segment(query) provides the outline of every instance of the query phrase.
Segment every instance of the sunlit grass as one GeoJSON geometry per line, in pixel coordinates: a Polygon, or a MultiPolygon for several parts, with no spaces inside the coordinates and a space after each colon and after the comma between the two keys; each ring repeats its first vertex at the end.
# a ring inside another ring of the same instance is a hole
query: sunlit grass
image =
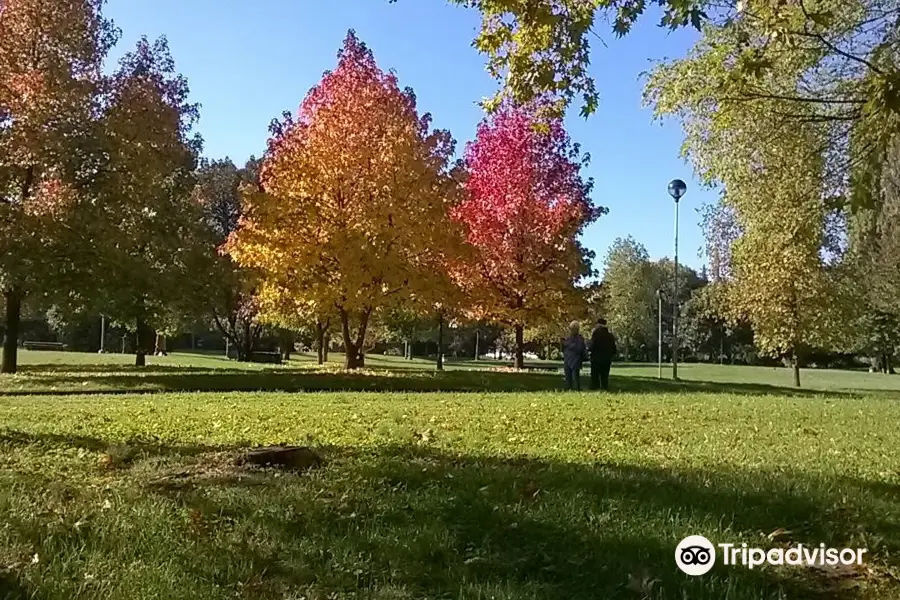
{"type": "Polygon", "coordinates": [[[787,369],[684,364],[681,383],[657,379],[654,365],[615,365],[612,393],[561,391],[561,375],[551,372],[507,372],[495,362],[450,363],[446,373],[435,373],[431,361],[371,356],[363,372],[346,374],[336,361],[322,368],[303,355],[282,366],[241,364],[217,356],[178,354],[152,359],[148,369],[133,369],[130,356],[24,352],[22,374],[0,379],[0,455],[0,599],[259,599],[580,598],[760,600],[774,598],[894,599],[900,596],[900,444],[897,378],[867,373],[804,371],[809,390],[793,391],[787,369]],[[764,547],[781,543],[865,547],[870,557],[865,569],[847,572],[797,568],[735,569],[719,565],[708,575],[691,579],[676,569],[673,557],[677,542],[688,534],[764,547]],[[234,460],[247,447],[283,443],[313,446],[326,459],[324,468],[300,474],[237,467],[234,460]]]}
{"type": "MultiPolygon", "coordinates": [[[[0,376],[0,392],[13,393],[241,390],[301,391],[312,390],[358,390],[511,391],[559,389],[563,386],[562,373],[552,370],[557,363],[534,361],[527,364],[540,369],[527,378],[509,370],[509,362],[448,359],[445,372],[437,374],[433,360],[418,357],[410,361],[399,357],[368,355],[366,369],[355,373],[344,373],[341,355],[332,353],[330,362],[322,367],[316,364],[315,356],[296,353],[288,363],[281,365],[242,363],[208,353],[174,353],[165,357],[148,357],[148,368],[135,368],[131,355],[51,352],[21,352],[20,373],[14,376],[0,376]]],[[[613,387],[627,392],[696,391],[794,393],[790,371],[784,368],[697,364],[683,364],[680,368],[681,384],[670,381],[671,367],[663,368],[663,380],[658,379],[656,365],[615,363],[613,370],[613,387]]],[[[900,392],[900,377],[863,372],[807,369],[803,371],[803,390],[834,393],[900,392]]],[[[582,371],[586,384],[588,370],[582,371]]]]}

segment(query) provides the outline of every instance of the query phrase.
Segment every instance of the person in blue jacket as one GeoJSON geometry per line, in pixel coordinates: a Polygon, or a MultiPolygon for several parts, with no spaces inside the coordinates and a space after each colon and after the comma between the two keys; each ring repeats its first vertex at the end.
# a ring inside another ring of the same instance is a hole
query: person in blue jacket
{"type": "Polygon", "coordinates": [[[580,373],[581,367],[587,356],[587,347],[584,339],[579,332],[580,328],[578,321],[573,321],[570,326],[569,334],[563,342],[563,353],[565,376],[567,389],[574,390],[581,390],[580,373]]]}

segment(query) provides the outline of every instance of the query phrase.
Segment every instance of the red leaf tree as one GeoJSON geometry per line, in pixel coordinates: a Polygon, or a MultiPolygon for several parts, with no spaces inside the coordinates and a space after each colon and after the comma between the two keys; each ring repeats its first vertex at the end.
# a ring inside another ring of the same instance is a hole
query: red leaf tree
{"type": "Polygon", "coordinates": [[[545,121],[537,118],[537,107],[523,108],[505,106],[479,124],[476,139],[466,147],[465,160],[468,171],[465,200],[453,210],[453,217],[464,226],[467,241],[473,248],[474,260],[455,271],[458,281],[468,294],[475,317],[509,325],[516,331],[516,368],[523,368],[524,327],[555,319],[570,306],[573,314],[577,312],[579,299],[576,286],[581,279],[590,275],[592,254],[580,244],[579,237],[585,227],[605,213],[606,209],[593,206],[589,196],[593,181],[581,178],[583,162],[578,145],[572,143],[560,120],[545,121]]]}

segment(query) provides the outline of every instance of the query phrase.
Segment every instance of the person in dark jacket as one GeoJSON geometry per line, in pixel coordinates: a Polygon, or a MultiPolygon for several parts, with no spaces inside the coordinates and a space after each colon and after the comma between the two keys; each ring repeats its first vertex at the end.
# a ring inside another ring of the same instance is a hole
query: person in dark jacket
{"type": "Polygon", "coordinates": [[[599,319],[591,337],[590,357],[591,363],[591,379],[592,389],[609,389],[609,377],[612,361],[617,351],[615,338],[609,330],[605,319],[599,319]]]}

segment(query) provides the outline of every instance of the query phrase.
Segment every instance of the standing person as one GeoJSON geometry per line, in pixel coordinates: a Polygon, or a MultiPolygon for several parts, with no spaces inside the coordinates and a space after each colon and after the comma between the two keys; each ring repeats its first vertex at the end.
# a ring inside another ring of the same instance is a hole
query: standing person
{"type": "Polygon", "coordinates": [[[573,321],[570,326],[569,335],[563,342],[563,349],[564,367],[567,389],[580,391],[581,387],[580,382],[580,369],[586,357],[587,349],[585,341],[579,331],[580,327],[577,321],[573,321]]]}
{"type": "Polygon", "coordinates": [[[601,318],[597,321],[597,326],[592,333],[591,340],[591,379],[592,389],[609,390],[609,377],[612,361],[617,351],[615,337],[608,329],[606,320],[601,318]]]}

